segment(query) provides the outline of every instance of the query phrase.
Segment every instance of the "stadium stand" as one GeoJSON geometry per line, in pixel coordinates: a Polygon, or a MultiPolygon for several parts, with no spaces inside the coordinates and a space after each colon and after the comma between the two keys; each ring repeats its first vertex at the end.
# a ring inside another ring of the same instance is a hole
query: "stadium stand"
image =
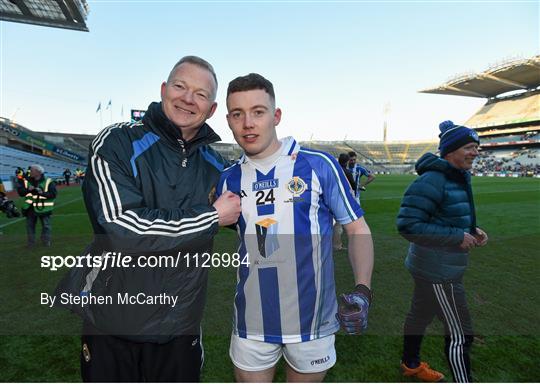
{"type": "Polygon", "coordinates": [[[84,156],[79,153],[86,153],[87,149],[83,151],[80,144],[75,145],[73,141],[65,140],[60,141],[56,140],[52,141],[44,135],[17,124],[8,119],[0,118],[0,176],[8,192],[14,188],[14,184],[15,168],[20,167],[26,170],[29,165],[38,164],[44,167],[48,176],[59,181],[64,181],[62,174],[67,167],[73,171],[77,168],[84,169],[86,161],[84,156]]]}
{"type": "Polygon", "coordinates": [[[359,157],[359,161],[376,173],[398,173],[409,172],[414,168],[414,164],[419,157],[428,151],[436,151],[438,143],[430,141],[428,142],[409,142],[405,141],[393,142],[374,142],[352,141],[334,142],[336,141],[309,141],[299,143],[305,147],[330,153],[337,158],[340,153],[345,153],[351,151],[356,152],[359,157]]]}
{"type": "Polygon", "coordinates": [[[81,134],[68,134],[48,132],[36,132],[43,136],[45,140],[55,143],[73,151],[77,153],[86,155],[88,152],[89,146],[95,137],[95,135],[81,134]]]}
{"type": "Polygon", "coordinates": [[[438,87],[421,91],[427,93],[444,94],[487,98],[487,103],[463,124],[475,129],[480,136],[482,153],[474,167],[474,174],[496,176],[540,176],[538,157],[540,145],[540,55],[527,59],[511,60],[497,64],[482,73],[459,76],[438,87]]]}
{"type": "Polygon", "coordinates": [[[66,168],[70,168],[72,171],[81,165],[76,163],[72,163],[20,150],[2,145],[0,145],[0,151],[1,155],[0,162],[0,177],[4,180],[10,180],[18,166],[26,170],[29,165],[36,164],[43,166],[47,175],[52,178],[62,178],[62,174],[66,168]]]}
{"type": "Polygon", "coordinates": [[[0,117],[0,144],[4,145],[25,151],[31,152],[69,162],[74,162],[84,164],[87,150],[82,151],[80,145],[76,148],[72,145],[72,141],[67,141],[50,136],[49,139],[53,138],[53,141],[49,140],[41,133],[33,131],[8,119],[0,117]]]}
{"type": "Polygon", "coordinates": [[[470,119],[465,122],[465,125],[474,128],[484,128],[490,126],[502,126],[512,124],[538,120],[540,101],[540,93],[536,92],[530,94],[528,91],[526,94],[501,100],[491,99],[477,112],[470,119]]]}
{"type": "Polygon", "coordinates": [[[10,1],[2,0],[0,3],[0,20],[30,24],[59,28],[69,29],[88,32],[86,21],[89,10],[86,0],[41,1],[31,0],[14,0],[10,1]]]}
{"type": "MultiPolygon", "coordinates": [[[[487,98],[487,103],[463,124],[475,128],[481,138],[481,154],[474,168],[474,172],[479,175],[502,176],[540,176],[538,155],[540,148],[540,55],[529,59],[514,60],[498,64],[479,74],[469,74],[455,78],[436,88],[419,91],[426,93],[445,94],[487,98]]],[[[335,141],[311,141],[299,142],[304,147],[328,152],[337,158],[340,153],[355,151],[360,162],[376,173],[405,173],[414,172],[414,163],[426,152],[437,152],[438,141],[395,142],[335,141]]],[[[42,132],[33,132],[22,126],[15,126],[21,131],[37,137],[45,143],[53,143],[74,153],[86,156],[88,147],[95,136],[91,135],[42,132]]],[[[31,147],[26,143],[15,143],[9,133],[10,127],[14,127],[13,123],[6,119],[0,118],[3,130],[0,130],[0,143],[27,152],[36,152],[36,148],[31,147]]],[[[49,151],[38,149],[39,154],[55,157],[58,163],[51,163],[51,168],[46,170],[53,176],[62,172],[65,167],[73,168],[84,164],[83,160],[76,164],[49,151]]],[[[232,162],[242,154],[238,144],[216,143],[211,145],[225,158],[232,162]]],[[[11,164],[0,167],[0,174],[10,176],[17,165],[11,164]]],[[[27,159],[21,160],[25,168],[31,161],[27,159]]]]}

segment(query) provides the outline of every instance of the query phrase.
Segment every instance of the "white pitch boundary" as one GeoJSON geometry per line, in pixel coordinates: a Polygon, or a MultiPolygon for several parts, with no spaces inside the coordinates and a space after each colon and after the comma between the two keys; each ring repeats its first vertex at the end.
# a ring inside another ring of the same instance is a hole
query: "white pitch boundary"
{"type": "MultiPolygon", "coordinates": [[[[473,195],[488,194],[504,193],[521,192],[540,192],[540,189],[513,189],[511,190],[503,190],[493,191],[479,192],[473,193],[473,195]]],[[[403,194],[398,196],[377,197],[361,198],[361,201],[372,200],[384,200],[403,199],[403,194]]],[[[20,218],[8,222],[8,223],[0,225],[0,229],[19,222],[25,220],[25,218],[20,218]]],[[[72,203],[78,201],[82,199],[82,197],[80,197],[69,201],[62,204],[57,205],[57,207],[61,207],[72,203]]],[[[80,214],[66,214],[62,215],[55,215],[55,217],[59,216],[78,215],[80,214]]],[[[84,213],[80,213],[81,216],[84,213]]]]}
{"type": "MultiPolygon", "coordinates": [[[[21,218],[13,220],[10,221],[4,224],[0,225],[0,229],[15,224],[24,220],[26,219],[23,217],[21,217],[21,218]]],[[[77,201],[82,200],[82,196],[75,199],[65,202],[61,204],[56,205],[56,208],[65,206],[72,203],[77,201]]],[[[60,215],[55,215],[55,217],[58,216],[62,216],[60,215]]],[[[70,214],[64,214],[67,215],[72,215],[70,214]]]]}
{"type": "MultiPolygon", "coordinates": [[[[540,192],[540,189],[514,189],[512,190],[501,190],[493,191],[477,192],[473,192],[473,196],[485,194],[511,193],[514,192],[540,192]]],[[[361,196],[361,201],[372,200],[383,200],[402,199],[404,195],[400,195],[398,196],[374,197],[362,198],[361,196]]]]}

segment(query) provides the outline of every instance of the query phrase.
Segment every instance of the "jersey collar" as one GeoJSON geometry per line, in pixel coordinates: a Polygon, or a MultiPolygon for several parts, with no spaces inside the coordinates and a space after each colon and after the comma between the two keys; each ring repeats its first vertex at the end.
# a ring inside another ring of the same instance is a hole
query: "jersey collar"
{"type": "MultiPolygon", "coordinates": [[[[289,136],[284,138],[280,139],[282,145],[280,149],[281,153],[280,156],[291,156],[299,151],[300,147],[296,141],[292,136],[289,136]]],[[[243,164],[249,161],[244,152],[241,156],[238,160],[238,164],[243,164]]]]}

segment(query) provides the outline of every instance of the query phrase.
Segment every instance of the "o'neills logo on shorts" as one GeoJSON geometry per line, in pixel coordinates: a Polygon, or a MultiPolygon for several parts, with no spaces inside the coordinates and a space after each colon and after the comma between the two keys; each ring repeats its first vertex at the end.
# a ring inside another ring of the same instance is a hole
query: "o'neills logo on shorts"
{"type": "Polygon", "coordinates": [[[319,359],[311,361],[311,366],[323,364],[329,361],[330,360],[330,356],[327,355],[326,357],[319,359]]]}

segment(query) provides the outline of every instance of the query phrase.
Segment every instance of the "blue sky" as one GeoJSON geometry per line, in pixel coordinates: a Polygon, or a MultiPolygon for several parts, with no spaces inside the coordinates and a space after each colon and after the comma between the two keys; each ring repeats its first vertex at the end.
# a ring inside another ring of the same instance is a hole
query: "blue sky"
{"type": "MultiPolygon", "coordinates": [[[[420,94],[418,90],[441,84],[450,77],[464,72],[485,70],[490,65],[513,56],[529,57],[539,53],[539,5],[538,1],[516,2],[356,2],[336,1],[332,2],[108,1],[89,1],[90,11],[87,22],[89,33],[4,22],[0,22],[0,115],[34,130],[96,134],[101,129],[100,114],[95,112],[100,101],[103,108],[112,99],[112,121],[121,121],[121,107],[127,121],[130,109],[146,109],[149,103],[159,99],[160,85],[176,61],[186,54],[200,55],[214,65],[219,80],[218,110],[209,123],[227,143],[234,141],[226,123],[225,93],[228,82],[237,76],[257,71],[274,83],[278,105],[284,112],[278,131],[279,136],[293,135],[300,140],[382,140],[383,108],[389,102],[388,140],[428,140],[436,138],[438,122],[449,119],[461,124],[485,103],[484,99],[466,97],[420,94]]],[[[111,110],[102,110],[103,126],[111,122],[111,110]]]]}

